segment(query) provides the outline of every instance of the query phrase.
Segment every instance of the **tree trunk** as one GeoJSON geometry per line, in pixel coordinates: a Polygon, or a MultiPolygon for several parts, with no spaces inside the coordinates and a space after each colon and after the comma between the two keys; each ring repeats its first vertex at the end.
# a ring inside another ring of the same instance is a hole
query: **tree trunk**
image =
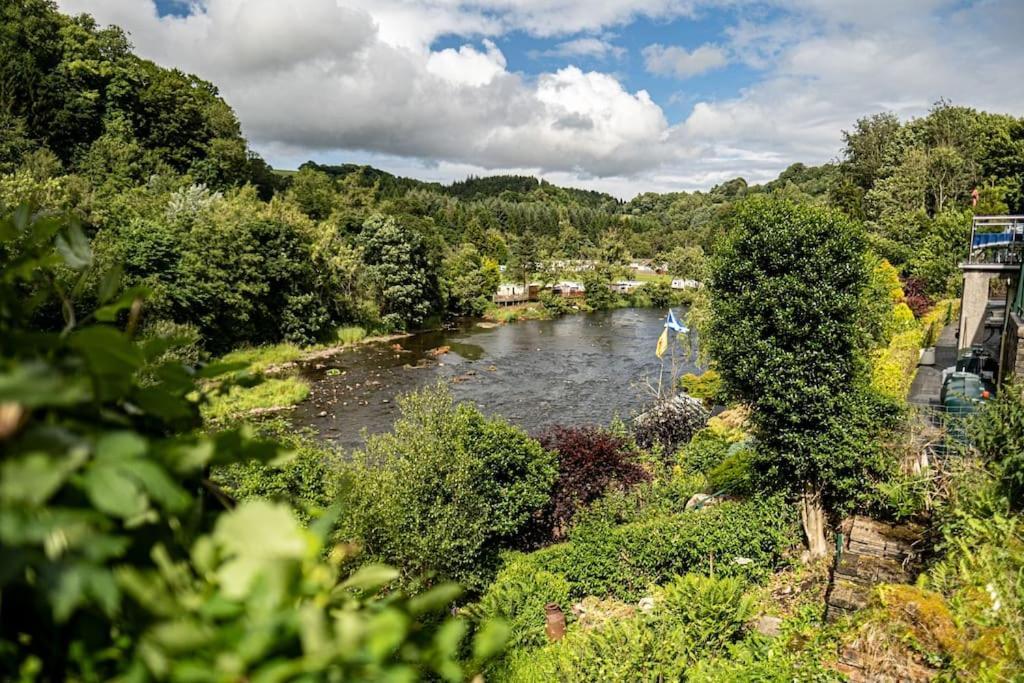
{"type": "Polygon", "coordinates": [[[828,555],[829,550],[825,535],[825,528],[826,522],[824,509],[822,504],[820,490],[810,484],[805,484],[800,503],[801,519],[808,546],[808,559],[813,560],[828,555]]]}

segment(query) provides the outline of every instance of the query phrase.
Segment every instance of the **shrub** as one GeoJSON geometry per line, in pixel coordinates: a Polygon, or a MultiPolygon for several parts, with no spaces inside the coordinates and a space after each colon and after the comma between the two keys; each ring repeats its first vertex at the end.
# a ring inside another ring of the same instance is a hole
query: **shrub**
{"type": "Polygon", "coordinates": [[[696,649],[719,650],[741,634],[745,625],[754,615],[756,604],[752,597],[745,594],[748,584],[736,577],[717,578],[688,573],[653,591],[658,618],[674,621],[686,627],[690,639],[696,649]]]}
{"type": "Polygon", "coordinates": [[[289,424],[283,420],[275,420],[260,425],[261,434],[275,438],[289,451],[286,456],[269,463],[235,463],[214,471],[213,477],[227,492],[238,500],[258,498],[287,503],[294,509],[299,519],[307,524],[314,518],[323,514],[336,500],[336,477],[341,455],[319,442],[313,434],[294,432],[289,424]]]}
{"type": "Polygon", "coordinates": [[[943,328],[957,318],[959,314],[960,301],[947,299],[939,302],[929,311],[922,316],[920,320],[921,327],[924,331],[924,338],[921,346],[928,347],[935,347],[943,328]]]}
{"type": "Polygon", "coordinates": [[[680,626],[657,628],[651,626],[642,617],[610,622],[598,630],[570,629],[563,640],[548,645],[538,650],[518,651],[511,660],[506,680],[517,683],[534,683],[540,681],[558,681],[562,683],[589,683],[595,681],[657,683],[682,680],[688,661],[686,655],[688,644],[686,630],[680,626]]]}
{"type": "Polygon", "coordinates": [[[723,681],[732,681],[748,683],[792,683],[796,681],[819,683],[841,683],[847,680],[846,676],[824,665],[815,651],[793,653],[777,646],[776,640],[764,638],[749,638],[741,642],[730,646],[721,654],[707,652],[708,659],[701,659],[687,670],[686,681],[693,683],[719,683],[723,681]]]}
{"type": "Polygon", "coordinates": [[[507,679],[511,681],[580,681],[649,681],[653,683],[682,680],[690,663],[703,652],[719,649],[736,638],[742,632],[745,621],[752,615],[754,602],[743,594],[744,582],[733,579],[719,579],[696,576],[685,576],[654,592],[655,604],[651,612],[604,622],[593,628],[572,627],[562,641],[549,644],[541,649],[515,653],[511,658],[507,679]]]}
{"type": "Polygon", "coordinates": [[[573,311],[575,305],[572,300],[555,294],[549,291],[543,291],[539,293],[539,300],[542,306],[553,315],[562,315],[573,311]]]}
{"type": "Polygon", "coordinates": [[[903,285],[906,303],[916,317],[921,318],[932,306],[932,302],[926,291],[926,285],[920,278],[914,277],[909,277],[904,280],[903,285]]]}
{"type": "Polygon", "coordinates": [[[724,401],[724,385],[720,375],[714,369],[709,369],[700,375],[689,373],[684,374],[680,380],[680,385],[688,394],[705,402],[706,405],[714,405],[724,401]]]}
{"type": "Polygon", "coordinates": [[[746,442],[737,442],[727,452],[726,457],[706,474],[707,489],[712,492],[722,492],[734,495],[748,495],[753,494],[757,486],[757,481],[755,469],[758,457],[757,453],[746,442]]]}
{"type": "Polygon", "coordinates": [[[401,417],[396,421],[393,433],[370,436],[364,450],[353,455],[353,465],[346,470],[340,497],[345,512],[342,534],[348,539],[363,541],[370,555],[400,565],[406,580],[455,580],[472,589],[481,589],[492,578],[498,562],[498,551],[515,537],[538,509],[546,504],[557,473],[555,456],[520,430],[498,419],[487,419],[470,404],[455,405],[449,390],[442,385],[400,398],[401,417]]]}
{"type": "Polygon", "coordinates": [[[533,525],[528,539],[531,543],[548,542],[564,537],[577,511],[601,497],[611,489],[626,490],[639,483],[650,479],[650,475],[640,464],[624,438],[595,427],[574,427],[557,426],[547,429],[538,438],[544,449],[555,452],[558,464],[558,475],[549,504],[533,525]]]}
{"type": "Polygon", "coordinates": [[[1024,508],[1024,386],[1007,382],[995,400],[988,403],[972,421],[968,429],[977,450],[999,477],[1002,488],[1014,509],[1024,508]]]}
{"type": "Polygon", "coordinates": [[[695,433],[691,440],[679,453],[679,462],[685,472],[693,474],[705,474],[714,468],[726,458],[734,445],[741,442],[747,437],[741,430],[725,426],[714,418],[709,422],[707,427],[695,433]]]}
{"type": "Polygon", "coordinates": [[[196,367],[204,356],[199,329],[195,325],[178,323],[167,320],[156,320],[145,327],[141,336],[143,340],[160,340],[167,345],[167,350],[153,361],[153,365],[159,365],[168,362],[175,361],[190,367],[196,367]]]}
{"type": "Polygon", "coordinates": [[[536,647],[547,643],[545,631],[545,605],[552,603],[558,604],[567,615],[570,605],[568,581],[561,575],[536,567],[536,561],[519,553],[510,553],[504,556],[504,562],[494,581],[483,595],[479,602],[468,611],[478,619],[503,619],[509,626],[509,644],[516,647],[536,647]]]}
{"type": "Polygon", "coordinates": [[[692,572],[706,572],[721,576],[762,577],[778,564],[784,551],[799,540],[793,509],[777,497],[743,502],[726,502],[701,510],[661,516],[621,525],[598,509],[584,514],[571,533],[562,568],[571,584],[573,595],[615,596],[625,600],[636,600],[649,585],[662,583],[674,575],[692,572]]]}

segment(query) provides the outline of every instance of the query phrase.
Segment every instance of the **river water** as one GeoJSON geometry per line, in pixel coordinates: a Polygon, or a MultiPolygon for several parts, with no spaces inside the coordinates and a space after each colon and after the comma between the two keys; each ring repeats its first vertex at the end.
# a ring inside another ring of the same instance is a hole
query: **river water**
{"type": "MultiPolygon", "coordinates": [[[[664,323],[665,311],[649,309],[621,309],[612,311],[572,315],[546,321],[527,321],[488,327],[470,321],[452,329],[421,333],[394,341],[355,346],[302,365],[302,374],[312,382],[311,395],[292,413],[297,425],[311,427],[323,438],[348,449],[363,443],[362,433],[389,431],[398,413],[397,396],[441,380],[449,383],[456,400],[474,402],[484,413],[500,415],[532,432],[553,424],[606,424],[617,415],[627,419],[652,398],[650,386],[657,386],[662,365],[653,352],[664,323]]],[[[677,347],[678,373],[699,371],[677,347]]],[[[669,382],[672,361],[665,354],[664,381],[669,382]]]]}

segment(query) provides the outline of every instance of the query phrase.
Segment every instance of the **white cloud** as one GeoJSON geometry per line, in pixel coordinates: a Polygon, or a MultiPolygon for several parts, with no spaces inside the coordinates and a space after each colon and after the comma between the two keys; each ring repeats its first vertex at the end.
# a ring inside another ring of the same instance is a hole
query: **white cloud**
{"type": "Polygon", "coordinates": [[[644,48],[642,52],[645,62],[645,67],[649,73],[667,76],[672,76],[683,79],[698,75],[726,66],[729,60],[725,51],[719,47],[708,44],[703,45],[691,51],[679,46],[664,46],[660,44],[653,44],[644,48]]]}
{"type": "Polygon", "coordinates": [[[457,51],[451,48],[430,53],[426,63],[427,71],[451,83],[472,86],[480,86],[488,84],[505,72],[506,60],[503,54],[492,41],[484,39],[483,44],[485,48],[484,52],[477,51],[472,45],[463,45],[457,51]]]}
{"type": "Polygon", "coordinates": [[[594,37],[583,37],[568,41],[562,42],[547,50],[531,52],[531,57],[562,57],[569,58],[578,57],[602,60],[609,58],[620,59],[624,57],[627,50],[621,46],[617,46],[606,40],[594,37]]]}

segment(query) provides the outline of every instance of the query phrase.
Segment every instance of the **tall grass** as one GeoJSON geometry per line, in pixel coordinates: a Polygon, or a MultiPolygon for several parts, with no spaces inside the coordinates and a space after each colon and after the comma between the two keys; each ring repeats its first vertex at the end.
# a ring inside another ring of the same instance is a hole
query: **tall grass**
{"type": "Polygon", "coordinates": [[[202,410],[204,418],[209,422],[222,423],[242,418],[257,411],[266,411],[287,408],[299,403],[309,395],[310,387],[307,382],[298,377],[294,376],[280,379],[268,379],[252,387],[233,386],[226,394],[214,394],[202,410]]]}
{"type": "Polygon", "coordinates": [[[364,328],[357,326],[345,326],[337,328],[335,333],[337,341],[344,345],[353,344],[359,342],[367,336],[367,332],[364,328]]]}

